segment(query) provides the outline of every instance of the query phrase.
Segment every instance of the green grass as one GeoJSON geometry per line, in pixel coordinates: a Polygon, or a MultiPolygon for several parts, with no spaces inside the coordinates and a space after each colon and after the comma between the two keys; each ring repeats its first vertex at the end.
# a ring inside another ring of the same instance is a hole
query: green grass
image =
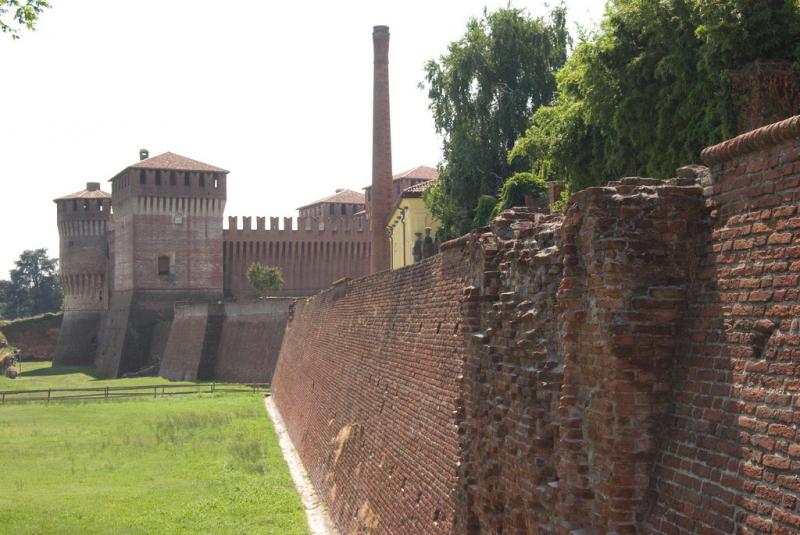
{"type": "Polygon", "coordinates": [[[58,388],[88,388],[110,386],[130,386],[151,385],[188,384],[184,382],[173,382],[160,377],[147,377],[124,379],[102,379],[96,376],[94,366],[53,366],[50,361],[43,362],[22,362],[16,366],[22,371],[17,378],[12,380],[5,377],[0,377],[0,391],[58,388]]]}
{"type": "MultiPolygon", "coordinates": [[[[19,534],[201,534],[304,534],[308,532],[302,506],[294,488],[260,395],[227,394],[110,401],[6,404],[0,407],[0,532],[19,534]]],[[[101,385],[87,368],[80,372],[72,366],[67,374],[35,375],[36,370],[55,370],[23,363],[23,373],[34,373],[13,381],[14,386],[27,383],[25,387],[101,385]]],[[[142,379],[111,380],[112,385],[141,384],[142,379]]],[[[2,380],[0,389],[7,389],[9,380],[2,380]]]]}

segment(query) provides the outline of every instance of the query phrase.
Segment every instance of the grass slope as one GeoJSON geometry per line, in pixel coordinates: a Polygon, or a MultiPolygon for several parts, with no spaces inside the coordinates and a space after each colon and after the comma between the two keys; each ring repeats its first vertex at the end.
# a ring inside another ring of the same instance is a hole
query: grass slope
{"type": "Polygon", "coordinates": [[[94,366],[53,366],[51,362],[21,362],[17,366],[21,373],[15,380],[0,376],[0,391],[58,388],[89,388],[109,386],[128,386],[182,384],[188,384],[184,382],[173,382],[161,377],[146,377],[126,379],[102,379],[96,376],[94,366]]]}
{"type": "MultiPolygon", "coordinates": [[[[0,462],[0,532],[20,534],[165,534],[190,533],[307,534],[306,519],[260,395],[228,394],[114,401],[8,404],[0,407],[0,441],[3,453],[0,462]]],[[[64,381],[79,387],[74,369],[72,375],[46,375],[51,386],[64,386],[64,381]]],[[[113,380],[118,386],[139,379],[113,380]]],[[[86,381],[93,382],[90,368],[85,375],[86,381]]]]}

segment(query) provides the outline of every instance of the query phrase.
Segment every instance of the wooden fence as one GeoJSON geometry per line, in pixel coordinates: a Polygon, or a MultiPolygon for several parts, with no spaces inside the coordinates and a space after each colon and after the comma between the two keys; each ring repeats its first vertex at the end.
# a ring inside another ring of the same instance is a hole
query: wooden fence
{"type": "Polygon", "coordinates": [[[88,388],[58,388],[31,390],[0,391],[0,403],[30,401],[44,401],[48,403],[52,401],[77,400],[105,400],[134,397],[149,397],[154,398],[166,396],[206,393],[216,394],[269,392],[269,383],[238,384],[234,383],[195,383],[193,384],[128,386],[112,386],[88,388]]]}

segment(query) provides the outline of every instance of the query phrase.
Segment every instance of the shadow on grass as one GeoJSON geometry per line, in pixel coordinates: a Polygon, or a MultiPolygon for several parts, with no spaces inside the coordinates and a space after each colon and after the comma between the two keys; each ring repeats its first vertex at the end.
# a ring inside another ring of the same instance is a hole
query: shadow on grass
{"type": "Polygon", "coordinates": [[[93,366],[83,366],[77,365],[75,366],[54,366],[27,371],[23,370],[20,376],[31,377],[38,377],[73,374],[78,373],[87,375],[96,380],[100,379],[93,366]]]}

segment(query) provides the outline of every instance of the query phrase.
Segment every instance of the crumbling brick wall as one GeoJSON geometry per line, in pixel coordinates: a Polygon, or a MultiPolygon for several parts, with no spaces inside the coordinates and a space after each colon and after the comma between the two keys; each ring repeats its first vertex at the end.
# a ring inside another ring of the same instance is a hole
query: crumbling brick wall
{"type": "Polygon", "coordinates": [[[468,266],[459,247],[407,268],[383,272],[352,282],[344,280],[325,292],[296,303],[285,337],[273,383],[275,400],[287,424],[290,436],[314,483],[325,498],[334,521],[344,533],[451,533],[454,520],[453,494],[456,488],[459,454],[457,401],[464,353],[462,302],[468,266]]]}
{"type": "Polygon", "coordinates": [[[520,208],[505,212],[489,226],[443,245],[443,253],[418,265],[344,284],[297,306],[288,327],[275,381],[276,400],[303,460],[344,532],[401,533],[713,534],[800,533],[800,378],[800,116],[744,135],[703,152],[710,169],[691,165],[669,180],[629,178],[574,194],[564,215],[543,216],[520,208]],[[423,330],[436,317],[453,318],[463,335],[452,339],[443,365],[430,360],[448,339],[423,330]],[[437,505],[409,503],[403,490],[424,480],[449,483],[431,488],[437,505]],[[442,385],[433,411],[419,408],[430,383],[442,385]],[[390,398],[395,383],[407,394],[390,398]],[[402,485],[393,483],[400,466],[402,485]]]}

